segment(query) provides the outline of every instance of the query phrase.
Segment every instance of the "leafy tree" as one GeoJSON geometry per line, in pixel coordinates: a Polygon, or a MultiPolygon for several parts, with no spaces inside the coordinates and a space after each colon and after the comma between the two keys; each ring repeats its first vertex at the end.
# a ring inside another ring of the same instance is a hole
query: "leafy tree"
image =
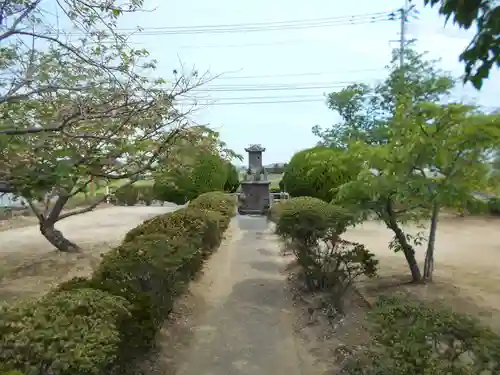
{"type": "Polygon", "coordinates": [[[394,115],[398,103],[403,93],[409,102],[415,104],[430,101],[437,101],[446,97],[454,85],[453,78],[436,67],[437,60],[426,60],[425,54],[421,54],[410,48],[404,50],[405,63],[404,67],[399,67],[400,49],[394,49],[388,76],[383,82],[372,87],[362,84],[353,84],[337,92],[333,92],[328,95],[327,104],[330,109],[338,113],[341,118],[340,122],[327,129],[323,129],[317,125],[312,128],[313,134],[320,138],[319,144],[325,146],[347,148],[349,142],[362,141],[371,145],[386,144],[389,134],[388,124],[394,115]]]}
{"type": "Polygon", "coordinates": [[[465,71],[464,82],[470,81],[477,89],[480,89],[485,78],[489,77],[489,72],[495,66],[500,67],[500,6],[497,1],[491,0],[470,0],[466,1],[452,0],[424,0],[424,4],[432,6],[439,4],[439,13],[445,16],[447,23],[450,18],[463,29],[469,30],[474,24],[476,27],[476,33],[468,46],[460,56],[460,60],[465,63],[465,71]]]}
{"type": "MultiPolygon", "coordinates": [[[[122,14],[141,11],[143,0],[133,0],[121,2],[112,0],[103,5],[102,1],[94,0],[85,1],[79,0],[69,1],[65,0],[54,3],[63,21],[67,21],[72,27],[70,32],[58,29],[59,25],[52,15],[55,9],[45,9],[43,1],[4,0],[0,9],[0,39],[2,46],[0,50],[0,69],[2,73],[0,81],[0,104],[18,104],[26,100],[39,99],[41,94],[57,93],[61,91],[84,92],[91,86],[89,82],[73,82],[63,75],[59,76],[56,73],[62,62],[75,71],[84,71],[88,68],[101,73],[96,78],[98,83],[104,76],[116,78],[126,76],[139,79],[140,75],[135,71],[127,68],[137,55],[142,55],[144,51],[131,49],[124,43],[125,37],[116,32],[117,21],[122,14]],[[60,60],[53,58],[58,51],[60,60]]],[[[45,125],[29,123],[22,126],[3,126],[0,130],[0,134],[23,134],[61,130],[67,123],[53,123],[45,125]]]]}
{"type": "Polygon", "coordinates": [[[325,147],[314,147],[296,153],[291,159],[287,166],[282,180],[283,184],[289,194],[294,197],[308,196],[324,200],[328,202],[332,200],[336,193],[336,189],[356,176],[359,166],[356,158],[346,157],[346,155],[342,150],[325,147]]]}
{"type": "Polygon", "coordinates": [[[472,192],[483,186],[487,175],[485,152],[497,143],[500,135],[500,123],[498,117],[476,113],[473,107],[458,104],[444,105],[429,103],[422,103],[406,113],[404,117],[397,115],[391,125],[390,139],[386,145],[370,146],[360,142],[352,146],[350,152],[361,154],[366,162],[366,169],[353,181],[342,186],[338,196],[338,202],[366,212],[374,212],[395,234],[390,246],[394,251],[401,251],[405,256],[414,281],[432,278],[433,258],[439,211],[442,206],[459,206],[469,199],[472,192]],[[421,233],[414,237],[404,232],[402,225],[408,221],[422,221],[431,219],[426,259],[423,276],[415,256],[415,245],[419,245],[424,239],[421,233]]]}
{"type": "Polygon", "coordinates": [[[240,184],[239,178],[239,174],[236,168],[232,163],[228,162],[226,162],[226,181],[224,185],[224,191],[230,192],[233,193],[237,190],[240,184]]]}
{"type": "Polygon", "coordinates": [[[161,200],[170,201],[178,204],[182,204],[197,197],[202,193],[214,191],[223,191],[227,181],[228,170],[227,166],[229,162],[226,158],[236,155],[233,151],[225,148],[217,133],[205,127],[192,127],[185,132],[178,138],[174,148],[161,162],[161,167],[155,174],[155,189],[161,200]]]}
{"type": "Polygon", "coordinates": [[[474,107],[459,104],[441,105],[428,103],[415,108],[415,115],[395,132],[393,142],[412,146],[399,148],[401,160],[408,161],[407,165],[412,165],[411,183],[422,202],[429,202],[431,219],[423,278],[432,279],[434,252],[439,213],[441,206],[462,207],[471,197],[473,192],[485,189],[488,175],[487,153],[500,141],[500,116],[482,114],[475,111],[474,107]]]}
{"type": "Polygon", "coordinates": [[[402,224],[408,221],[419,221],[431,218],[431,225],[424,278],[432,277],[432,262],[439,209],[443,205],[459,205],[471,198],[469,194],[485,180],[485,156],[494,143],[498,117],[479,114],[474,108],[461,105],[442,106],[437,104],[448,95],[455,81],[447,74],[436,68],[435,61],[426,61],[424,56],[410,49],[405,56],[406,65],[402,68],[397,65],[398,51],[393,54],[393,64],[386,81],[372,88],[362,85],[353,85],[338,93],[331,93],[329,106],[340,114],[343,120],[336,129],[319,132],[317,127],[313,131],[322,138],[322,143],[328,145],[340,145],[364,161],[364,169],[355,180],[342,186],[337,197],[339,204],[351,205],[352,209],[361,211],[366,217],[373,212],[394,232],[394,239],[390,245],[394,250],[403,252],[415,281],[422,280],[422,273],[416,260],[414,247],[423,241],[422,233],[412,236],[404,232],[402,224]]]}
{"type": "Polygon", "coordinates": [[[0,57],[1,85],[0,109],[0,178],[11,192],[26,199],[39,220],[40,232],[60,251],[77,251],[80,247],[67,239],[55,227],[55,223],[65,218],[92,210],[108,197],[103,196],[90,202],[86,207],[68,212],[63,212],[65,205],[74,197],[85,192],[94,181],[119,180],[131,185],[144,173],[153,169],[160,156],[168,152],[171,145],[181,131],[189,126],[188,114],[177,109],[174,103],[185,93],[205,81],[194,70],[186,75],[177,73],[169,84],[163,79],[154,77],[155,60],[148,60],[147,51],[131,49],[125,42],[126,38],[114,32],[117,17],[123,12],[138,10],[142,2],[135,0],[120,7],[113,2],[77,1],[56,3],[79,28],[80,40],[63,42],[64,35],[52,36],[56,25],[48,23],[40,1],[30,2],[9,0],[2,5],[2,25],[0,57]],[[105,31],[96,33],[96,28],[103,26],[105,31]]]}

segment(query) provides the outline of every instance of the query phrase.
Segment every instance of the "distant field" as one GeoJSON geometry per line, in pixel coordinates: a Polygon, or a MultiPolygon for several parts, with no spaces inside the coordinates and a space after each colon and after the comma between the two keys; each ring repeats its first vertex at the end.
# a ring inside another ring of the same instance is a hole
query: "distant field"
{"type": "MultiPolygon", "coordinates": [[[[271,181],[271,188],[279,188],[279,183],[282,178],[282,174],[268,174],[268,180],[271,181]]],[[[244,178],[245,172],[241,172],[240,175],[240,180],[243,180],[244,178]]]]}

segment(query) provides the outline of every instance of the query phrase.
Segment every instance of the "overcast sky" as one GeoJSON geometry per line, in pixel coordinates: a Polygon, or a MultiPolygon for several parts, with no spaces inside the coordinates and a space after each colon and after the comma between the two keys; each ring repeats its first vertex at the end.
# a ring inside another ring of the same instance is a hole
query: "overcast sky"
{"type": "MultiPolygon", "coordinates": [[[[193,117],[197,122],[207,124],[220,131],[223,139],[236,151],[244,153],[243,148],[252,143],[262,143],[267,149],[263,159],[265,164],[287,161],[296,151],[313,145],[318,140],[310,133],[313,125],[329,126],[336,121],[336,116],[324,104],[323,93],[341,89],[343,85],[355,82],[372,83],[384,78],[392,48],[398,45],[392,41],[399,38],[400,21],[383,21],[385,15],[403,6],[403,0],[374,1],[370,0],[347,1],[321,0],[294,2],[282,0],[258,0],[237,2],[226,0],[201,1],[197,0],[146,1],[146,7],[155,11],[129,16],[121,21],[120,26],[128,28],[140,26],[146,29],[146,33],[138,34],[129,40],[137,47],[143,45],[159,63],[159,74],[170,78],[172,69],[178,68],[181,60],[187,67],[195,65],[200,72],[208,70],[213,74],[232,72],[210,84],[225,90],[210,93],[212,99],[219,100],[216,105],[199,110],[193,117]],[[318,21],[310,23],[316,27],[243,33],[239,32],[208,33],[189,35],[168,34],[160,29],[151,33],[151,28],[306,20],[337,17],[337,21],[325,21],[329,26],[318,27],[318,21]],[[373,14],[385,11],[375,18],[377,22],[368,23],[369,17],[357,18],[355,23],[347,25],[344,16],[373,14]],[[286,85],[287,90],[268,90],[277,85],[286,85]],[[272,102],[265,104],[247,104],[256,101],[272,102]],[[253,90],[241,90],[250,86],[253,90]]],[[[418,20],[412,18],[408,28],[408,37],[418,39],[417,48],[421,51],[428,51],[431,57],[442,59],[441,67],[458,75],[463,74],[463,67],[458,61],[458,56],[470,39],[470,34],[451,26],[443,27],[444,19],[438,17],[437,9],[423,9],[423,0],[413,1],[420,13],[418,20]]],[[[457,98],[463,98],[489,107],[500,106],[500,74],[495,72],[480,93],[469,87],[460,87],[455,94],[457,98]]]]}

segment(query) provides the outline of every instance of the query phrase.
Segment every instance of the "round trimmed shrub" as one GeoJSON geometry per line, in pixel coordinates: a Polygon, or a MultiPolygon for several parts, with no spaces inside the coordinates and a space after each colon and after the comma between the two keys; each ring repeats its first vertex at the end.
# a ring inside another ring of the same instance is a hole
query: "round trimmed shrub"
{"type": "Polygon", "coordinates": [[[356,160],[351,159],[343,150],[325,147],[314,147],[296,153],[291,159],[285,170],[282,180],[280,182],[280,187],[285,188],[288,193],[293,197],[314,197],[329,202],[335,197],[339,187],[355,178],[361,169],[361,164],[356,160]]]}
{"type": "Polygon", "coordinates": [[[314,242],[319,238],[324,235],[331,226],[328,215],[328,208],[329,204],[317,198],[311,197],[299,197],[288,200],[281,208],[276,224],[276,232],[283,237],[295,240],[308,244],[314,242]]]}
{"type": "Polygon", "coordinates": [[[189,206],[198,208],[221,212],[225,216],[230,218],[235,215],[236,203],[234,197],[218,191],[205,193],[200,195],[189,203],[189,206]]]}
{"type": "Polygon", "coordinates": [[[0,309],[0,361],[10,368],[17,369],[26,374],[41,374],[54,373],[60,375],[99,375],[110,372],[116,364],[121,342],[119,327],[130,318],[129,304],[125,299],[99,290],[85,289],[51,293],[37,301],[22,302],[0,309]]]}
{"type": "Polygon", "coordinates": [[[323,237],[329,232],[337,236],[343,233],[347,227],[355,223],[355,217],[342,208],[325,202],[320,199],[312,197],[300,197],[290,199],[278,208],[276,227],[276,232],[283,237],[293,239],[308,245],[315,244],[317,240],[323,237]]]}

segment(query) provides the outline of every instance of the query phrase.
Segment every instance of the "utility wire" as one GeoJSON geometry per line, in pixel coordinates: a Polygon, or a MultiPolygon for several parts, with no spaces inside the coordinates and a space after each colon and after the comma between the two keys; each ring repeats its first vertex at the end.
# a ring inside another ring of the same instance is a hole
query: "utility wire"
{"type": "MultiPolygon", "coordinates": [[[[386,11],[369,13],[320,18],[305,19],[282,21],[259,22],[247,23],[221,24],[199,25],[177,26],[147,27],[123,28],[119,28],[113,29],[117,32],[151,31],[168,31],[191,30],[211,29],[230,28],[263,27],[276,26],[280,27],[299,24],[320,23],[336,21],[341,21],[370,18],[391,15],[396,18],[398,10],[394,10],[390,11],[386,11]]],[[[60,32],[65,30],[56,30],[60,32]]]]}
{"type": "MultiPolygon", "coordinates": [[[[135,30],[136,34],[142,36],[155,35],[169,35],[192,34],[215,34],[233,32],[254,32],[271,31],[290,30],[321,27],[365,24],[396,20],[398,16],[393,12],[381,12],[364,15],[336,17],[323,19],[294,21],[290,21],[247,24],[221,25],[189,26],[167,27],[128,29],[116,29],[116,32],[122,32],[127,31],[133,33],[135,30]]],[[[80,32],[69,32],[65,35],[84,35],[80,32]]],[[[49,35],[56,34],[51,32],[49,35]]]]}
{"type": "MultiPolygon", "coordinates": [[[[295,100],[291,100],[269,101],[251,101],[231,102],[211,103],[207,106],[214,106],[235,105],[246,105],[265,104],[269,104],[292,103],[304,103],[319,102],[323,102],[326,100],[318,99],[299,99],[295,100]]],[[[200,105],[200,103],[198,102],[192,102],[190,103],[182,102],[182,104],[193,105],[200,105]]]]}
{"type": "Polygon", "coordinates": [[[334,75],[332,74],[341,75],[347,73],[370,72],[384,71],[388,70],[384,67],[379,68],[365,69],[358,69],[346,70],[331,72],[316,72],[294,73],[284,73],[261,75],[232,76],[228,75],[233,72],[222,73],[228,76],[223,75],[217,78],[217,80],[247,79],[263,79],[268,78],[291,77],[302,77],[315,76],[334,75]]]}
{"type": "MultiPolygon", "coordinates": [[[[159,27],[154,27],[142,28],[142,30],[168,30],[191,29],[229,28],[253,27],[268,26],[280,26],[294,24],[311,23],[335,21],[348,20],[358,18],[365,18],[370,17],[385,16],[389,14],[396,16],[397,11],[392,10],[390,11],[385,11],[341,16],[294,20],[282,21],[255,22],[251,23],[222,24],[200,25],[181,26],[159,27]]],[[[119,29],[118,27],[117,31],[130,31],[137,30],[131,28],[119,29]]]]}
{"type": "Polygon", "coordinates": [[[260,86],[256,85],[252,87],[251,86],[247,87],[236,86],[230,87],[213,87],[208,85],[203,88],[193,90],[193,92],[234,92],[257,91],[277,91],[300,90],[325,89],[344,87],[350,84],[359,83],[361,81],[353,81],[349,82],[329,84],[327,83],[320,84],[299,86],[299,85],[291,86],[293,85],[269,86],[264,85],[260,86]]]}

